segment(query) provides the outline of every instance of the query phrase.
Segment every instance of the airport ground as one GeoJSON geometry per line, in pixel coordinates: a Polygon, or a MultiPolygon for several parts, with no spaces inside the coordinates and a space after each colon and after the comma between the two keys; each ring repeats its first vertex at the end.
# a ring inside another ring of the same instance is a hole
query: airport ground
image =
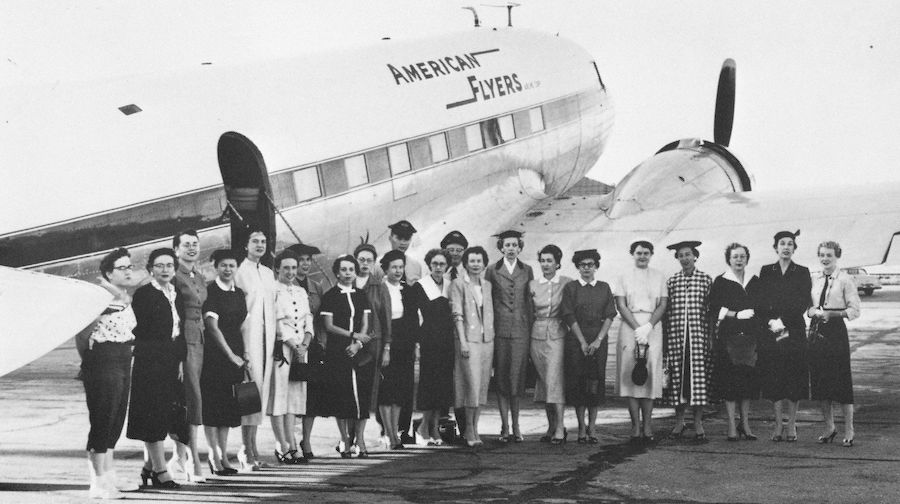
{"type": "MultiPolygon", "coordinates": [[[[631,447],[627,412],[621,400],[611,399],[598,416],[600,444],[588,445],[574,443],[575,418],[568,412],[569,442],[559,447],[537,442],[545,427],[543,409],[527,400],[522,416],[525,443],[504,445],[494,440],[499,429],[499,418],[494,401],[484,411],[481,430],[487,445],[479,450],[456,447],[415,447],[402,451],[386,451],[377,445],[377,423],[369,422],[370,458],[342,460],[333,448],[339,436],[333,419],[318,419],[311,444],[316,457],[309,465],[277,466],[269,455],[270,469],[228,477],[218,477],[174,491],[128,491],[127,502],[371,502],[461,503],[466,502],[577,502],[890,503],[900,501],[900,303],[900,286],[890,286],[863,300],[862,318],[850,323],[856,405],[856,439],[854,448],[816,444],[816,437],[822,433],[821,415],[812,402],[801,403],[798,443],[775,443],[767,440],[774,424],[769,402],[753,402],[751,422],[759,441],[727,442],[723,408],[709,407],[705,418],[709,443],[697,444],[690,437],[679,441],[663,439],[654,447],[631,447]]],[[[79,361],[71,341],[29,365],[0,379],[0,502],[82,502],[87,500],[87,461],[83,450],[89,425],[81,383],[75,379],[79,361]]],[[[123,437],[116,452],[119,485],[136,489],[141,463],[141,444],[123,437]]],[[[672,409],[657,409],[654,416],[657,437],[664,438],[671,427],[672,409]]],[[[267,425],[260,429],[259,438],[264,456],[273,452],[272,433],[267,425]]],[[[231,431],[231,454],[239,444],[239,430],[231,431]]],[[[613,383],[614,359],[611,355],[607,384],[613,383]]]]}

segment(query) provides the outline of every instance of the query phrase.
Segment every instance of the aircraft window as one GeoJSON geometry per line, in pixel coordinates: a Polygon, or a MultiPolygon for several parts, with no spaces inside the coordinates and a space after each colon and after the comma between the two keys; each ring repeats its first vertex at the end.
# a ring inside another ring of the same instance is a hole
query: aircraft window
{"type": "Polygon", "coordinates": [[[413,170],[421,169],[432,164],[430,146],[428,138],[419,138],[408,142],[411,164],[413,170]]]}
{"type": "Polygon", "coordinates": [[[530,122],[531,132],[535,132],[544,130],[544,125],[542,111],[541,107],[536,107],[529,110],[529,116],[530,122]]]}
{"type": "Polygon", "coordinates": [[[349,187],[354,187],[368,183],[368,176],[366,170],[366,164],[363,154],[344,159],[344,165],[346,173],[346,176],[349,187]]]}
{"type": "Polygon", "coordinates": [[[503,139],[501,136],[498,121],[496,118],[492,118],[486,120],[481,123],[481,127],[483,135],[484,143],[485,147],[493,147],[503,143],[503,139]]]}
{"type": "Polygon", "coordinates": [[[278,208],[283,208],[292,206],[297,203],[296,196],[296,192],[294,186],[294,172],[284,172],[270,176],[269,179],[271,191],[271,197],[278,208]]]}
{"type": "Polygon", "coordinates": [[[389,147],[388,152],[391,171],[394,175],[406,172],[410,170],[410,163],[407,145],[404,143],[389,147]]]}
{"type": "Polygon", "coordinates": [[[319,178],[317,169],[315,166],[306,168],[293,172],[293,179],[296,198],[297,202],[313,199],[321,196],[321,190],[319,182],[319,178]]]}
{"type": "Polygon", "coordinates": [[[433,135],[428,138],[429,141],[432,158],[433,163],[441,162],[449,158],[446,139],[443,133],[433,135]]]}
{"type": "Polygon", "coordinates": [[[347,176],[344,166],[344,160],[341,159],[321,164],[321,173],[325,194],[330,195],[346,191],[349,187],[347,176]]]}
{"type": "Polygon", "coordinates": [[[465,127],[466,140],[468,148],[468,152],[476,151],[484,148],[484,144],[481,133],[481,128],[480,124],[473,124],[465,127]]]}
{"type": "Polygon", "coordinates": [[[512,140],[516,138],[515,131],[512,116],[510,115],[500,117],[497,121],[499,126],[500,135],[503,142],[507,142],[512,140]]]}
{"type": "Polygon", "coordinates": [[[368,167],[369,177],[371,182],[375,182],[387,179],[390,177],[390,169],[387,149],[381,148],[366,153],[365,156],[366,166],[368,167]]]}
{"type": "Polygon", "coordinates": [[[450,148],[450,157],[455,158],[465,155],[469,152],[467,147],[466,128],[457,128],[452,130],[448,131],[448,136],[450,148]]]}
{"type": "Polygon", "coordinates": [[[560,125],[576,119],[579,114],[579,106],[578,97],[574,95],[557,100],[546,105],[543,111],[545,127],[552,127],[560,125]]]}
{"type": "Polygon", "coordinates": [[[513,120],[514,130],[519,138],[527,136],[531,133],[530,126],[529,111],[525,110],[516,112],[512,116],[513,120]]]}

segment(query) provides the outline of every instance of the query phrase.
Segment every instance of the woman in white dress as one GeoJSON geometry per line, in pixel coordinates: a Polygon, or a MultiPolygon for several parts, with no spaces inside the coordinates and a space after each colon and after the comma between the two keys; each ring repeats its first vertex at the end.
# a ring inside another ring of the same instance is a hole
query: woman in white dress
{"type": "Polygon", "coordinates": [[[666,310],[668,295],[665,276],[659,271],[648,267],[653,253],[653,244],[639,239],[631,244],[630,252],[634,259],[635,267],[623,273],[615,283],[614,292],[617,307],[622,319],[617,344],[617,368],[616,391],[619,396],[628,398],[628,407],[632,424],[631,443],[653,442],[652,414],[653,400],[662,397],[663,374],[662,369],[662,329],[660,322],[666,310]],[[640,385],[635,383],[632,376],[638,356],[646,357],[647,379],[640,385]]]}

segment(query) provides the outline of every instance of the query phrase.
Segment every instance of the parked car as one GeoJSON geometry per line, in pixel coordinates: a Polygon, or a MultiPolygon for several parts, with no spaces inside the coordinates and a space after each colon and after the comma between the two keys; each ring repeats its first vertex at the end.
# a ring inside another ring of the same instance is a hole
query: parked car
{"type": "Polygon", "coordinates": [[[855,281],[858,290],[868,296],[872,295],[874,291],[883,288],[878,277],[868,274],[866,270],[862,268],[844,268],[843,271],[847,272],[855,281]]]}

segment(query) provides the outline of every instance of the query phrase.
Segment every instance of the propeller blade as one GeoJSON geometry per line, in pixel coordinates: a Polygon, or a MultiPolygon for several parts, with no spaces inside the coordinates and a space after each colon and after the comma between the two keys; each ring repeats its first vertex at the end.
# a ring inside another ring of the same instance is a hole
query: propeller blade
{"type": "Polygon", "coordinates": [[[723,63],[719,78],[715,111],[714,128],[714,142],[726,147],[729,145],[731,136],[734,116],[735,92],[736,82],[736,65],[733,59],[729,58],[723,63]]]}

